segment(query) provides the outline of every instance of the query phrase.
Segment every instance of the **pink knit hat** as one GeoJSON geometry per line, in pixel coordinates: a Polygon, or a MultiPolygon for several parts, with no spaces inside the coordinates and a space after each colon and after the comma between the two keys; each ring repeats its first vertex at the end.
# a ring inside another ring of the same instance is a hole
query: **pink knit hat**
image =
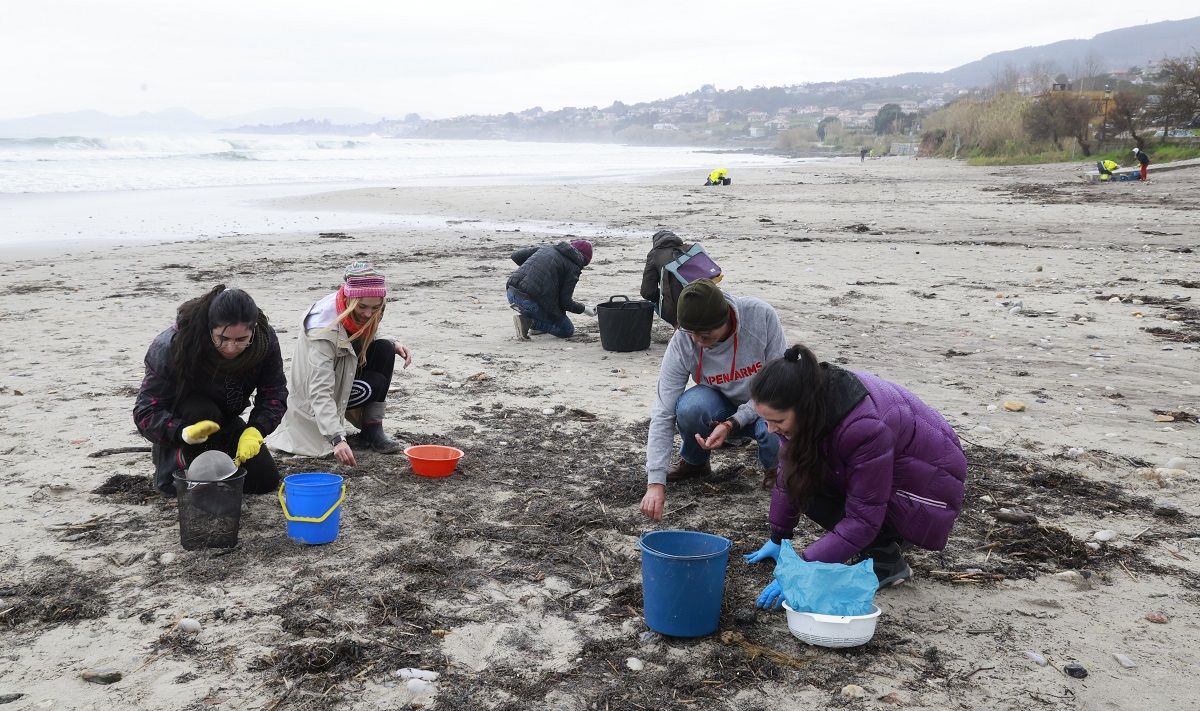
{"type": "Polygon", "coordinates": [[[585,261],[585,265],[590,264],[593,254],[593,247],[590,241],[582,240],[574,240],[569,243],[583,256],[585,261]]]}
{"type": "Polygon", "coordinates": [[[385,278],[368,263],[364,262],[354,262],[346,268],[342,290],[346,298],[385,297],[386,292],[385,278]]]}

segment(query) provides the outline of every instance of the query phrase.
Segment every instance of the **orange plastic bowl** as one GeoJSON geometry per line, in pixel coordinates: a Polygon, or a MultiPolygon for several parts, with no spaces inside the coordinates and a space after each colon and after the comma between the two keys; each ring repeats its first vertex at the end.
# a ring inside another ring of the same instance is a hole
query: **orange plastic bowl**
{"type": "Polygon", "coordinates": [[[409,459],[414,473],[420,476],[429,477],[445,477],[451,475],[456,468],[458,461],[464,454],[462,450],[452,447],[437,445],[418,445],[405,448],[404,453],[409,459]]]}

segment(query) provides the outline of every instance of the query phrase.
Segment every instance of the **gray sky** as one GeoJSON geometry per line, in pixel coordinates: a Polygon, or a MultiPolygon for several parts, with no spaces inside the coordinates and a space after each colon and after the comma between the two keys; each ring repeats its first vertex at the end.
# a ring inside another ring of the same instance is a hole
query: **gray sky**
{"type": "Polygon", "coordinates": [[[1140,4],[1068,0],[1008,0],[992,3],[765,0],[749,3],[701,0],[605,0],[582,3],[521,0],[411,3],[399,0],[4,0],[0,21],[0,118],[89,108],[119,115],[181,106],[211,118],[271,107],[355,107],[395,118],[411,111],[430,116],[517,111],[530,107],[605,106],[618,99],[630,103],[672,96],[711,83],[722,89],[944,70],[998,51],[1093,35],[1111,29],[1197,15],[1195,0],[1164,0],[1140,4]]]}

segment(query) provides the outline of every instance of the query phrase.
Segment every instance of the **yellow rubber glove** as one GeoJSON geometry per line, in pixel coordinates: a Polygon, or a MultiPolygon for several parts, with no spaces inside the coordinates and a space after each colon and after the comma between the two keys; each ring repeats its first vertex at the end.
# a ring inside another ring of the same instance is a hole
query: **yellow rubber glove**
{"type": "Polygon", "coordinates": [[[239,466],[259,454],[263,440],[263,436],[257,428],[253,427],[247,427],[240,436],[238,442],[234,459],[235,463],[239,466]]]}
{"type": "Polygon", "coordinates": [[[208,437],[220,430],[220,425],[214,421],[208,420],[203,420],[182,429],[181,435],[184,442],[190,445],[194,445],[202,443],[206,441],[208,437]]]}

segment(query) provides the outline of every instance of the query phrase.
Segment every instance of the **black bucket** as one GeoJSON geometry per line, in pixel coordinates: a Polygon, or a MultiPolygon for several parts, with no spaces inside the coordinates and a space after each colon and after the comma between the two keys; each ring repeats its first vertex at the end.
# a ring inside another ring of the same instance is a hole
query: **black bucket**
{"type": "Polygon", "coordinates": [[[230,548],[237,545],[240,521],[245,470],[241,469],[231,478],[219,481],[188,482],[183,474],[176,474],[174,478],[177,493],[180,539],[181,544],[186,551],[207,548],[230,548]]]}
{"type": "Polygon", "coordinates": [[[645,350],[649,348],[654,315],[654,303],[644,300],[631,300],[626,296],[611,296],[609,301],[598,304],[596,308],[602,348],[607,351],[622,352],[645,350]]]}

